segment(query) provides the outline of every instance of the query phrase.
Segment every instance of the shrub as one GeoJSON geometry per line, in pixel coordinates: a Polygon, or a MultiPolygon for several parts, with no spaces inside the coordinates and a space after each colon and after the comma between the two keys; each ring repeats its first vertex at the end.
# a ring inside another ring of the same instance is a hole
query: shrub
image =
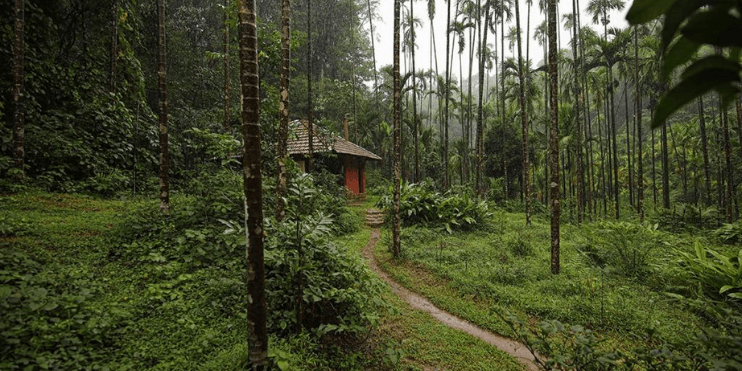
{"type": "Polygon", "coordinates": [[[701,229],[712,228],[718,226],[720,222],[718,210],[714,207],[703,208],[688,204],[681,203],[670,209],[660,209],[655,216],[652,217],[652,222],[658,224],[659,228],[661,229],[679,233],[701,229]]]}
{"type": "MultiPolygon", "coordinates": [[[[477,226],[482,226],[490,215],[486,202],[477,202],[466,194],[462,195],[450,192],[443,195],[433,190],[431,186],[424,182],[416,184],[404,184],[401,189],[400,206],[400,214],[404,225],[420,224],[431,227],[439,227],[450,233],[456,230],[469,230],[477,226]]],[[[392,190],[390,187],[388,193],[379,200],[377,206],[387,210],[387,217],[391,217],[393,205],[392,190]]]]}
{"type": "Polygon", "coordinates": [[[725,298],[742,299],[742,248],[738,254],[730,257],[710,249],[696,242],[694,246],[694,253],[677,250],[676,252],[679,258],[679,268],[676,273],[685,279],[692,286],[699,285],[703,294],[716,298],[725,298]]]}
{"type": "Polygon", "coordinates": [[[725,223],[718,229],[714,231],[714,235],[720,240],[724,243],[731,244],[736,244],[742,242],[742,222],[736,222],[738,223],[731,224],[725,223]]]}
{"type": "Polygon", "coordinates": [[[644,278],[649,271],[649,263],[652,257],[652,253],[657,247],[668,244],[657,230],[657,225],[646,226],[640,224],[625,222],[599,222],[583,228],[583,233],[587,234],[577,248],[595,265],[601,267],[609,265],[622,275],[634,278],[644,278]]]}

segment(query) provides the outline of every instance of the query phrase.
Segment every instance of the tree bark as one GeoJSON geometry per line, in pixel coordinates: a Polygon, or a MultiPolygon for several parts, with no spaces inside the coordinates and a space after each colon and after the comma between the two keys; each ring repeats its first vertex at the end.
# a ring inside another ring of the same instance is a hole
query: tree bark
{"type": "Polygon", "coordinates": [[[400,168],[401,156],[401,124],[400,120],[401,116],[400,105],[401,96],[400,87],[400,66],[399,62],[400,56],[400,0],[394,0],[394,26],[393,67],[393,130],[394,152],[393,158],[394,178],[393,212],[392,231],[393,238],[392,252],[395,257],[399,257],[401,250],[400,207],[400,194],[401,172],[400,168]]]}
{"type": "Polygon", "coordinates": [[[637,210],[642,223],[644,220],[644,211],[643,207],[644,197],[643,161],[642,152],[643,147],[642,142],[642,106],[641,83],[639,78],[638,37],[638,27],[634,25],[635,57],[635,83],[636,93],[635,97],[636,103],[636,109],[637,121],[636,125],[637,135],[637,153],[638,157],[637,162],[638,167],[637,182],[637,210]]]}
{"type": "MultiPolygon", "coordinates": [[[[482,184],[483,168],[483,108],[484,100],[483,95],[484,83],[485,55],[484,51],[487,45],[488,27],[490,20],[490,0],[487,0],[484,7],[485,15],[484,36],[480,38],[479,59],[479,90],[478,101],[477,124],[476,144],[477,156],[477,161],[475,193],[478,200],[483,194],[482,184]]],[[[480,24],[480,31],[481,29],[481,22],[480,24]]]]}
{"type": "Polygon", "coordinates": [[[282,10],[281,51],[280,84],[279,117],[278,137],[276,153],[278,160],[278,166],[276,188],[276,218],[279,222],[283,220],[285,215],[285,208],[284,199],[286,195],[287,177],[286,163],[288,160],[287,143],[289,119],[289,96],[290,72],[290,0],[282,0],[282,10]]]}
{"type": "Polygon", "coordinates": [[[118,48],[117,44],[118,38],[118,0],[112,0],[111,17],[112,32],[111,41],[110,63],[109,86],[109,93],[114,94],[116,93],[116,78],[117,60],[118,48]]]}
{"type": "Polygon", "coordinates": [[[167,213],[169,210],[169,165],[168,138],[168,103],[166,73],[165,23],[165,0],[158,0],[158,63],[159,61],[158,72],[159,108],[159,128],[160,162],[159,172],[160,180],[160,211],[167,213]]]}
{"type": "Polygon", "coordinates": [[[666,123],[663,123],[661,127],[661,145],[662,167],[663,165],[662,174],[663,202],[663,206],[666,210],[670,208],[670,201],[669,178],[669,158],[667,136],[667,132],[666,123]]]}
{"type": "MultiPolygon", "coordinates": [[[[734,190],[733,171],[731,163],[731,145],[728,124],[728,116],[726,108],[721,105],[722,113],[722,131],[724,143],[724,150],[725,156],[727,185],[726,198],[726,213],[727,223],[732,223],[733,213],[734,197],[733,199],[734,190]]],[[[719,99],[721,103],[721,97],[719,99]]]]}
{"type": "MultiPolygon", "coordinates": [[[[450,186],[450,178],[448,164],[448,138],[449,116],[450,79],[450,63],[449,59],[450,47],[450,36],[451,28],[450,24],[451,12],[451,0],[449,0],[447,8],[446,42],[446,62],[445,97],[444,108],[445,112],[444,131],[444,141],[443,145],[444,151],[443,161],[444,173],[444,189],[448,189],[450,186]]],[[[395,0],[395,2],[399,0],[395,0]]]]}
{"type": "Polygon", "coordinates": [[[700,96],[698,101],[699,109],[699,117],[702,151],[704,163],[704,174],[705,178],[704,203],[707,208],[711,205],[711,177],[708,150],[707,129],[705,119],[705,111],[703,99],[703,96],[700,96]]]}
{"type": "Polygon", "coordinates": [[[560,211],[559,173],[557,170],[559,167],[559,137],[558,114],[558,70],[556,30],[556,0],[548,0],[548,28],[549,50],[550,104],[551,113],[550,152],[550,157],[551,179],[550,186],[551,216],[551,272],[554,274],[560,274],[560,211]]]}
{"type": "Polygon", "coordinates": [[[582,159],[582,124],[580,118],[580,105],[582,98],[580,86],[580,72],[578,65],[577,49],[579,40],[577,32],[577,25],[576,18],[577,10],[575,0],[572,1],[573,29],[573,60],[575,92],[575,118],[577,126],[576,145],[577,151],[576,155],[577,171],[576,181],[577,181],[576,191],[577,207],[577,221],[578,225],[582,222],[583,214],[583,191],[582,176],[583,172],[582,159]]]}
{"type": "Polygon", "coordinates": [[[524,68],[522,58],[521,33],[519,13],[519,1],[515,1],[515,9],[518,57],[519,97],[519,101],[521,112],[522,136],[523,175],[524,194],[526,221],[526,225],[531,225],[531,218],[530,175],[529,147],[528,126],[528,114],[525,102],[525,93],[524,68]]]}
{"type": "Polygon", "coordinates": [[[24,120],[25,116],[24,81],[24,54],[25,50],[24,27],[24,0],[15,0],[14,40],[13,57],[13,84],[12,95],[14,114],[13,146],[14,148],[14,161],[17,172],[15,176],[16,180],[20,182],[24,179],[24,120]]]}
{"type": "Polygon", "coordinates": [[[420,181],[419,162],[419,149],[418,127],[417,102],[418,93],[416,81],[416,66],[415,55],[416,43],[415,45],[416,37],[414,14],[414,0],[410,2],[411,32],[411,36],[412,40],[411,51],[412,75],[413,93],[413,98],[412,102],[413,106],[413,129],[414,151],[414,170],[415,174],[414,178],[416,183],[420,181]]]}
{"type": "Polygon", "coordinates": [[[308,150],[309,152],[307,160],[307,172],[312,171],[314,167],[313,157],[314,152],[313,108],[313,102],[312,81],[313,75],[312,50],[311,5],[311,0],[307,0],[307,61],[308,65],[307,72],[308,96],[307,95],[308,103],[308,150]]]}
{"type": "Polygon", "coordinates": [[[239,24],[238,30],[240,53],[240,75],[242,102],[242,122],[241,129],[243,140],[243,181],[247,207],[247,222],[248,244],[247,248],[248,328],[248,360],[252,369],[262,369],[267,363],[268,338],[266,325],[267,309],[265,297],[264,238],[262,198],[262,167],[261,132],[259,122],[259,78],[255,5],[255,0],[238,0],[239,24]]]}
{"type": "Polygon", "coordinates": [[[224,100],[224,129],[226,133],[231,133],[230,122],[230,72],[229,49],[229,25],[228,23],[229,19],[228,14],[229,0],[224,0],[224,33],[223,50],[224,56],[223,60],[224,70],[224,89],[225,93],[224,100]]]}

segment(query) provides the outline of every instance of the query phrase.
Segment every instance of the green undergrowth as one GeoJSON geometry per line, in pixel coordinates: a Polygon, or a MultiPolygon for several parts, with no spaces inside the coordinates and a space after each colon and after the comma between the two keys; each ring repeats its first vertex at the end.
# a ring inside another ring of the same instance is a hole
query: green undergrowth
{"type": "MultiPolygon", "coordinates": [[[[492,346],[461,331],[449,328],[425,312],[414,309],[386,288],[381,295],[383,304],[380,308],[380,326],[369,335],[366,354],[375,360],[370,363],[380,367],[405,370],[490,370],[494,371],[505,370],[522,370],[523,368],[516,360],[492,346]]],[[[338,237],[336,241],[345,245],[350,251],[359,255],[368,242],[371,232],[371,228],[364,228],[354,234],[338,237]]],[[[364,214],[366,205],[352,208],[364,214]]]]}
{"type": "Polygon", "coordinates": [[[562,225],[561,274],[556,276],[550,274],[550,233],[548,221],[534,217],[532,227],[526,227],[523,214],[497,212],[492,220],[493,227],[490,231],[461,233],[445,236],[438,231],[420,227],[404,228],[402,234],[402,260],[392,259],[387,250],[391,240],[386,232],[375,252],[384,269],[402,284],[428,298],[437,306],[487,329],[508,336],[515,336],[510,326],[496,314],[515,313],[533,326],[542,320],[557,320],[565,323],[578,324],[599,334],[602,347],[610,349],[626,349],[638,346],[652,346],[666,342],[677,344],[692,344],[700,328],[716,325],[715,320],[701,309],[685,305],[677,298],[697,295],[697,286],[678,274],[678,267],[683,267],[681,251],[693,252],[695,241],[658,231],[656,227],[629,223],[594,223],[581,226],[562,225]]]}
{"type": "MultiPolygon", "coordinates": [[[[246,290],[245,284],[241,189],[229,186],[196,196],[172,195],[170,216],[162,217],[153,199],[103,199],[91,196],[34,192],[0,196],[0,338],[0,370],[76,369],[105,370],[244,370],[247,355],[246,290]]],[[[304,335],[294,335],[293,289],[294,251],[297,202],[292,203],[285,227],[267,222],[266,257],[270,306],[271,360],[274,369],[311,370],[342,370],[363,369],[369,364],[381,364],[380,357],[367,360],[357,343],[378,320],[375,300],[381,287],[356,255],[344,247],[357,232],[365,245],[369,230],[360,230],[361,214],[337,204],[337,199],[317,190],[307,182],[296,194],[303,194],[307,207],[321,213],[301,216],[298,223],[304,239],[305,263],[305,303],[314,316],[306,316],[304,335]],[[343,218],[332,224],[332,218],[343,218]]],[[[223,175],[214,182],[236,182],[240,177],[223,175]]]]}

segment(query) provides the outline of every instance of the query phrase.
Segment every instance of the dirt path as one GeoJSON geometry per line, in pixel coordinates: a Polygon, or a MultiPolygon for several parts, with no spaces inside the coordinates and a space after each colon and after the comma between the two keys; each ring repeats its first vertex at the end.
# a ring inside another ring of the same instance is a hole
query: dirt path
{"type": "Polygon", "coordinates": [[[370,268],[381,278],[390,285],[393,292],[405,301],[412,307],[426,312],[447,326],[463,331],[484,341],[489,344],[494,346],[514,357],[529,370],[539,370],[534,361],[534,357],[525,346],[513,340],[505,338],[478,327],[436,307],[429,301],[421,296],[407,289],[396,282],[383,271],[378,265],[374,257],[373,252],[374,248],[380,237],[380,229],[374,228],[367,244],[364,248],[362,254],[367,261],[370,268]]]}

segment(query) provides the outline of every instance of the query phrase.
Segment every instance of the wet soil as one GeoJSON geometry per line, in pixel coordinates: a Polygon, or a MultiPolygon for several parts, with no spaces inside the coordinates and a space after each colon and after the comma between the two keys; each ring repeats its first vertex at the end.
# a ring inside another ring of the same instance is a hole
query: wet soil
{"type": "Polygon", "coordinates": [[[380,237],[380,230],[376,227],[372,231],[369,241],[363,250],[362,255],[367,261],[370,268],[383,280],[389,284],[393,292],[409,304],[412,308],[424,311],[428,313],[447,326],[467,333],[482,340],[487,343],[514,357],[529,370],[539,370],[535,363],[533,354],[522,344],[510,339],[500,336],[470,323],[436,307],[430,301],[400,285],[385,273],[378,265],[374,257],[373,252],[374,248],[380,237]]]}

